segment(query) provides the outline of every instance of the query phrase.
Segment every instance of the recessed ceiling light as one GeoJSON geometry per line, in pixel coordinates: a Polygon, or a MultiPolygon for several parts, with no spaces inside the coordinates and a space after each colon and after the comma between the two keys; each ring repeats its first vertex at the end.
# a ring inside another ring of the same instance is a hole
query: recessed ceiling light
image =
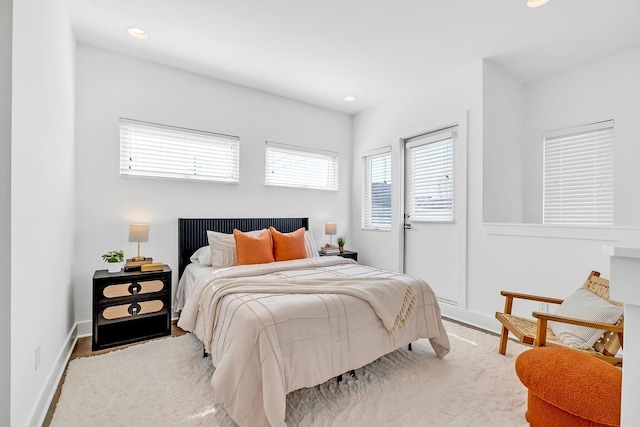
{"type": "Polygon", "coordinates": [[[350,95],[345,97],[344,96],[344,101],[348,102],[352,102],[356,100],[357,98],[356,96],[350,95]]]}
{"type": "Polygon", "coordinates": [[[135,27],[128,27],[127,30],[128,34],[132,37],[138,39],[144,40],[148,38],[149,34],[145,31],[139,28],[135,27]]]}
{"type": "Polygon", "coordinates": [[[550,0],[528,0],[527,2],[527,6],[531,8],[537,7],[545,4],[550,0]]]}

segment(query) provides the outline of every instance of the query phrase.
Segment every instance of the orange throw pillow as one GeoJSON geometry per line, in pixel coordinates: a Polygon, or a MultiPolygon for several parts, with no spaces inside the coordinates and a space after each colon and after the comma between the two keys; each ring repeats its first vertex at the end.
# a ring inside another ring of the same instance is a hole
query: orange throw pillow
{"type": "Polygon", "coordinates": [[[307,254],[305,243],[305,228],[303,227],[291,233],[282,233],[278,231],[273,227],[269,227],[273,241],[273,254],[275,261],[282,261],[306,258],[307,254]]]}
{"type": "Polygon", "coordinates": [[[233,233],[236,244],[237,265],[259,264],[273,262],[274,260],[272,249],[271,235],[268,229],[256,237],[251,236],[234,228],[233,233]]]}

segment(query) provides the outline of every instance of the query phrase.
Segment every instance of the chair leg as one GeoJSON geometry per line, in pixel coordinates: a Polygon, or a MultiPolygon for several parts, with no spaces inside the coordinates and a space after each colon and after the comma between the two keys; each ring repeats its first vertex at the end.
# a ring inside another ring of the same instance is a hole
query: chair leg
{"type": "Polygon", "coordinates": [[[509,330],[505,327],[503,327],[502,330],[500,339],[499,350],[498,349],[499,354],[504,355],[506,354],[506,350],[508,339],[509,330]]]}

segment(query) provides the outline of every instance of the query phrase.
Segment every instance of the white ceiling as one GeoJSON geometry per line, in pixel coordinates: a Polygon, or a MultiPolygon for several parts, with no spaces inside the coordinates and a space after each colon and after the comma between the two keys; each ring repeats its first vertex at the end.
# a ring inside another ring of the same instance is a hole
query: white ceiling
{"type": "Polygon", "coordinates": [[[483,58],[490,58],[526,82],[640,45],[640,0],[552,0],[544,6],[532,9],[526,7],[526,0],[183,0],[68,0],[71,21],[78,41],[342,112],[355,114],[392,97],[399,96],[455,68],[483,58]],[[149,39],[144,41],[133,39],[125,33],[128,26],[141,27],[150,33],[149,39]],[[358,100],[349,104],[342,100],[347,95],[356,95],[358,100]]]}

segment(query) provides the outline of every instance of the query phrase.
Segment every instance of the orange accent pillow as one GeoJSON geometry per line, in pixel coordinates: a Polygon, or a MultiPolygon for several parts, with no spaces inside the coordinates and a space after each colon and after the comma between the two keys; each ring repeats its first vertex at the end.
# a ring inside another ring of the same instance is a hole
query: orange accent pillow
{"type": "Polygon", "coordinates": [[[236,243],[237,265],[259,264],[273,262],[274,260],[272,249],[272,242],[270,230],[266,230],[258,236],[254,237],[246,233],[244,233],[234,228],[233,235],[236,243]]]}
{"type": "Polygon", "coordinates": [[[303,227],[291,233],[282,233],[278,231],[273,227],[269,227],[273,241],[273,254],[275,261],[282,261],[306,258],[307,254],[305,243],[305,228],[303,227]]]}

